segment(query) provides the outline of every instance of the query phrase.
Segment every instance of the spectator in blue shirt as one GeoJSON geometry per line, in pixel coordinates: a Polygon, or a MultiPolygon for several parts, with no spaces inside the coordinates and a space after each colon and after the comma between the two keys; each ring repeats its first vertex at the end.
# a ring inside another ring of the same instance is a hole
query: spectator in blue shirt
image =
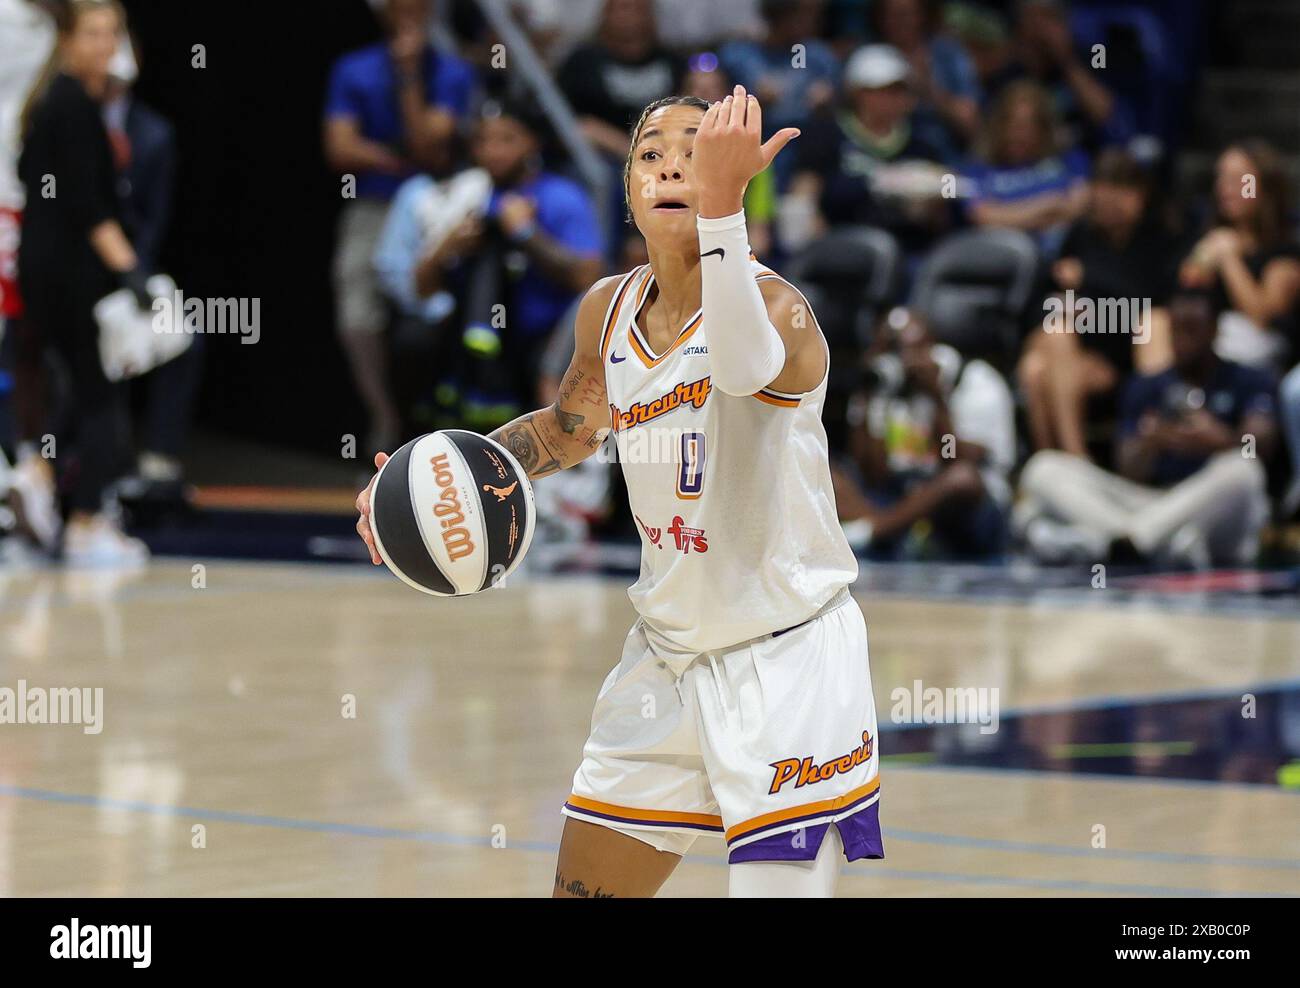
{"type": "Polygon", "coordinates": [[[1088,164],[1086,156],[1076,149],[1065,150],[1058,147],[1056,119],[1046,91],[1033,82],[1023,81],[1008,86],[994,107],[984,132],[980,158],[964,172],[971,185],[968,192],[968,215],[978,225],[1020,229],[1033,235],[1046,256],[1053,259],[1070,224],[1081,215],[1086,205],[1088,164]]]}
{"type": "Polygon", "coordinates": [[[516,374],[517,389],[532,399],[531,382],[550,331],[573,300],[599,277],[603,268],[601,230],[589,194],[574,181],[543,169],[540,153],[545,131],[544,119],[525,103],[486,103],[472,139],[473,163],[487,173],[493,187],[482,213],[469,216],[439,243],[426,244],[420,204],[435,180],[425,175],[412,178],[399,190],[374,260],[394,300],[409,311],[420,311],[430,320],[441,318],[454,307],[460,324],[470,332],[466,342],[481,348],[488,335],[497,336],[516,374]],[[504,306],[504,328],[490,309],[498,303],[504,306]],[[486,276],[491,287],[478,291],[486,276]]]}
{"type": "Polygon", "coordinates": [[[446,172],[452,169],[458,121],[468,114],[476,80],[471,66],[452,54],[435,50],[429,42],[432,0],[386,0],[382,11],[387,41],[344,55],[333,67],[325,103],[325,149],[327,162],[336,172],[356,178],[341,215],[334,266],[337,323],[356,385],[370,417],[370,447],[390,449],[398,437],[400,422],[388,385],[388,364],[383,336],[386,318],[371,262],[389,201],[403,180],[422,170],[446,172]]]}

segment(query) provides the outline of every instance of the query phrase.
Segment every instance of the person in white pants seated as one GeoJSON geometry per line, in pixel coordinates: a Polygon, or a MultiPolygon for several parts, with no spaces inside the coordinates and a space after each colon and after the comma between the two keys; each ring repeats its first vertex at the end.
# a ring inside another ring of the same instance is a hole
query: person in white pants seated
{"type": "Polygon", "coordinates": [[[1275,382],[1264,372],[1221,359],[1214,352],[1217,312],[1212,294],[1184,289],[1172,298],[1170,308],[1174,365],[1160,374],[1135,376],[1129,383],[1123,400],[1117,461],[1120,474],[1111,473],[1084,459],[1056,451],[1041,451],[1030,458],[1022,472],[1015,527],[1043,562],[1152,562],[1196,567],[1249,565],[1257,555],[1259,535],[1269,513],[1264,465],[1276,442],[1275,382]]]}

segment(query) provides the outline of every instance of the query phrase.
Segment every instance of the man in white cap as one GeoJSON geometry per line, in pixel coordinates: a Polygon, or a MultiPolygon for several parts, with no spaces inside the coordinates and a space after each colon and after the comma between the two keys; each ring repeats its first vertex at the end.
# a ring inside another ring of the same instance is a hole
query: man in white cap
{"type": "Polygon", "coordinates": [[[833,117],[809,123],[799,143],[791,194],[815,205],[823,225],[847,223],[882,227],[895,234],[906,251],[918,251],[929,245],[946,224],[947,211],[941,195],[942,155],[936,144],[917,130],[914,119],[916,102],[906,59],[893,46],[876,44],[860,47],[848,60],[843,76],[844,102],[833,117]]]}

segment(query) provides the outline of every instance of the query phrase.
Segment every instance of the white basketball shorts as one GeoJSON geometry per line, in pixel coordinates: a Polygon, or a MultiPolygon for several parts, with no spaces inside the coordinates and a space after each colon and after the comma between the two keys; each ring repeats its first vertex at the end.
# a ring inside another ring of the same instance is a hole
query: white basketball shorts
{"type": "Polygon", "coordinates": [[[830,824],[838,826],[848,860],[884,857],[878,818],[879,756],[864,617],[846,589],[807,623],[693,659],[679,675],[653,652],[639,620],[629,632],[620,663],[606,678],[595,707],[591,732],[563,814],[623,832],[663,850],[683,855],[702,832],[724,836],[731,862],[814,859],[830,824]]]}

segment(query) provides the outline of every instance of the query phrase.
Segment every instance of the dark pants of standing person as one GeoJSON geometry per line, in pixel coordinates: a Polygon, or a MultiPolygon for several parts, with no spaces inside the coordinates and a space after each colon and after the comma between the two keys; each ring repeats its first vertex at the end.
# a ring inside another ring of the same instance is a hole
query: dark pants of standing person
{"type": "Polygon", "coordinates": [[[195,335],[189,348],[179,356],[151,371],[145,379],[148,390],[148,402],[145,417],[141,448],[177,459],[181,457],[186,445],[192,420],[202,371],[204,338],[200,335],[195,335]]]}
{"type": "Polygon", "coordinates": [[[103,510],[105,490],[125,471],[129,460],[129,420],[123,389],[105,377],[98,348],[98,326],[93,315],[94,293],[63,284],[43,284],[25,279],[22,288],[28,332],[34,332],[53,356],[63,381],[61,411],[55,418],[55,463],[62,484],[68,484],[65,501],[68,510],[95,514],[103,510]],[[69,451],[75,451],[77,464],[75,476],[68,477],[69,451]]]}

